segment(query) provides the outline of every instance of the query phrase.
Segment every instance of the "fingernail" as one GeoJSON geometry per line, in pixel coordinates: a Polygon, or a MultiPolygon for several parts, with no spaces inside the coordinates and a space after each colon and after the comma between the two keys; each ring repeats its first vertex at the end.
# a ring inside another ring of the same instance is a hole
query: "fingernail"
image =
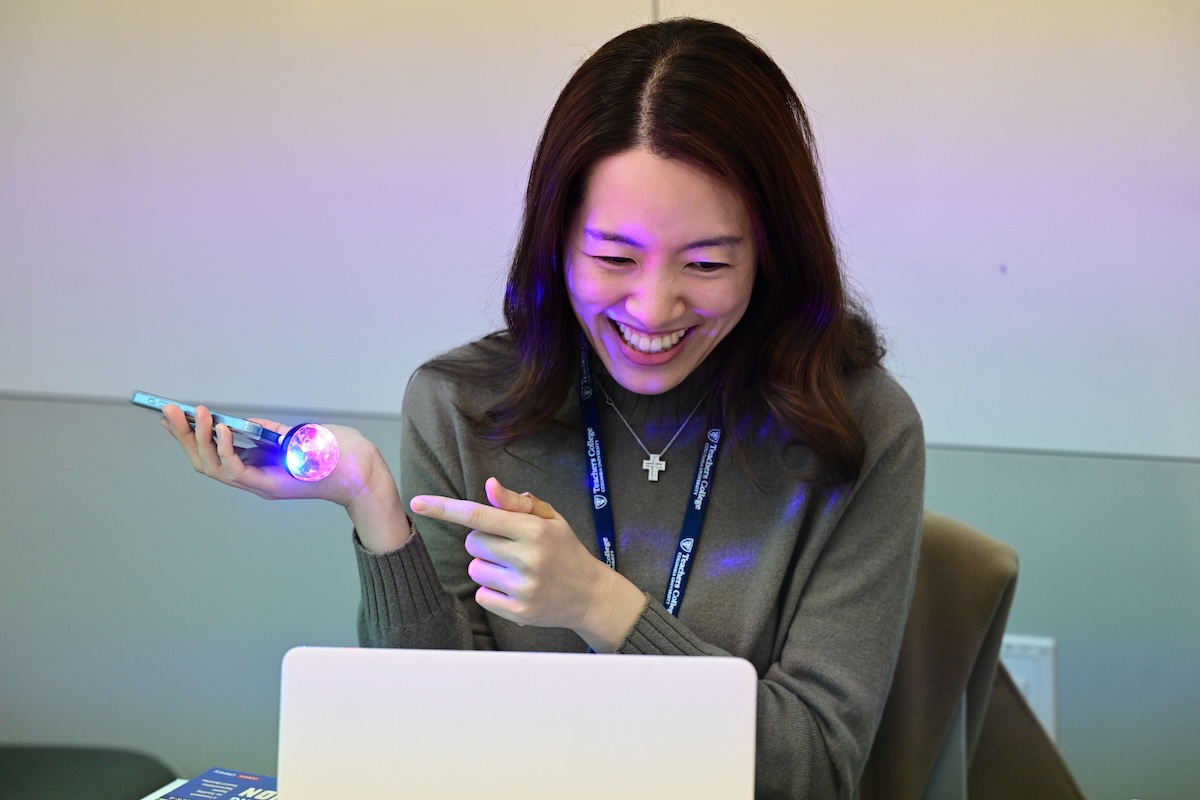
{"type": "Polygon", "coordinates": [[[411,501],[410,506],[411,510],[415,513],[422,513],[429,509],[429,505],[423,498],[417,497],[411,501]]]}

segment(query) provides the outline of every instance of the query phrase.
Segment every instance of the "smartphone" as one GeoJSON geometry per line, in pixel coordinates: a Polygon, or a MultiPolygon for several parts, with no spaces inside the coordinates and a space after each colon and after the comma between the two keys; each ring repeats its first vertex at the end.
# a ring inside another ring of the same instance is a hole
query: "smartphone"
{"type": "MultiPolygon", "coordinates": [[[[246,419],[218,412],[212,412],[214,426],[219,423],[227,425],[233,433],[235,446],[248,447],[264,444],[277,447],[281,445],[285,435],[267,429],[259,424],[246,419]]],[[[140,391],[134,391],[130,399],[132,404],[148,409],[160,411],[167,405],[174,405],[180,408],[194,430],[195,427],[195,406],[190,404],[140,391]]]]}

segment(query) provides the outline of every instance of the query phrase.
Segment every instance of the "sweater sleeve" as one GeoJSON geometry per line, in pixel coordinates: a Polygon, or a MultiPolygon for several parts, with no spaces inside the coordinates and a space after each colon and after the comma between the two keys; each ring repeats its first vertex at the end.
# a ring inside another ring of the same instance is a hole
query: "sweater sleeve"
{"type": "MultiPolygon", "coordinates": [[[[795,572],[807,574],[779,623],[785,627],[775,658],[761,674],[758,689],[756,798],[847,798],[853,795],[880,720],[896,662],[914,584],[924,486],[924,441],[920,420],[902,392],[895,408],[882,419],[867,419],[868,461],[855,485],[815,495],[795,572]]],[[[618,652],[651,654],[718,655],[726,653],[704,642],[656,602],[649,603],[618,652]]]]}
{"type": "MultiPolygon", "coordinates": [[[[386,554],[371,554],[355,540],[362,595],[359,608],[358,635],[362,646],[449,649],[496,649],[486,616],[475,603],[465,604],[458,598],[472,594],[474,586],[451,586],[457,576],[468,581],[466,565],[470,558],[463,547],[464,529],[428,518],[410,518],[413,535],[403,547],[386,554]]],[[[414,495],[429,494],[485,501],[468,493],[462,476],[460,442],[473,434],[460,429],[464,423],[449,407],[452,403],[424,368],[415,373],[406,391],[402,415],[401,450],[401,498],[406,508],[414,495]]]]}

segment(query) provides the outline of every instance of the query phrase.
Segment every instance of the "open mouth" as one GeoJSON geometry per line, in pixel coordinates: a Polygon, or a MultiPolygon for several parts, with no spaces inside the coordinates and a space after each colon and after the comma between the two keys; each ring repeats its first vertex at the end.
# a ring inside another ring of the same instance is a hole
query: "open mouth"
{"type": "Polygon", "coordinates": [[[623,341],[635,351],[646,354],[654,354],[669,351],[678,345],[687,335],[691,328],[685,328],[671,333],[648,336],[635,330],[624,324],[613,321],[623,341]]]}

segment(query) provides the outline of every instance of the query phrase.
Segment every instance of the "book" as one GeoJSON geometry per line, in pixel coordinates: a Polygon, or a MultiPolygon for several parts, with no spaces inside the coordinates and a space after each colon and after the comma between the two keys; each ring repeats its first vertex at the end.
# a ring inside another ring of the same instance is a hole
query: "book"
{"type": "Polygon", "coordinates": [[[226,798],[247,798],[247,800],[278,800],[278,794],[276,790],[276,778],[214,767],[179,786],[168,790],[157,796],[157,800],[222,800],[226,798]]]}

